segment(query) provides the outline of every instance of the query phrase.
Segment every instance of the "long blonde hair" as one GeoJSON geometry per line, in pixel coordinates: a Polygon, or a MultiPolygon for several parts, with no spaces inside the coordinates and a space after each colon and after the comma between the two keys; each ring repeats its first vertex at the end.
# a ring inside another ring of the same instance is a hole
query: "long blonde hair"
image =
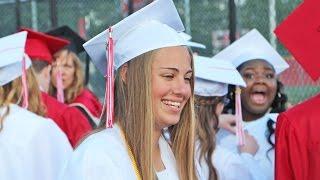
{"type": "MultiPolygon", "coordinates": [[[[153,150],[152,146],[153,138],[153,132],[155,123],[152,105],[151,70],[151,66],[153,62],[153,56],[159,50],[153,50],[137,57],[127,63],[126,79],[125,83],[120,76],[121,68],[116,72],[115,87],[115,121],[123,128],[126,139],[133,153],[140,173],[143,180],[156,179],[152,158],[153,158],[153,150]]],[[[190,180],[196,179],[195,169],[194,154],[195,122],[193,100],[193,88],[194,80],[192,79],[191,83],[192,95],[183,109],[179,123],[172,126],[172,147],[177,163],[179,179],[190,180]]],[[[104,126],[104,117],[101,122],[101,126],[104,126]]],[[[193,59],[191,65],[193,68],[193,59]]]]}
{"type": "MultiPolygon", "coordinates": [[[[22,101],[21,102],[22,86],[22,82],[21,77],[19,77],[7,84],[2,86],[0,86],[0,107],[7,107],[7,109],[3,116],[0,116],[0,131],[3,127],[3,122],[5,118],[10,112],[9,105],[13,103],[14,104],[18,103],[18,105],[21,105],[22,101]]],[[[42,103],[41,98],[41,94],[32,68],[30,68],[26,71],[27,73],[27,82],[28,86],[29,102],[28,110],[35,113],[36,114],[41,116],[45,116],[46,111],[45,107],[42,103]]]]}
{"type": "MultiPolygon", "coordinates": [[[[74,79],[72,83],[69,88],[64,89],[64,95],[65,103],[69,104],[73,102],[77,96],[81,93],[84,87],[84,76],[82,67],[81,62],[78,56],[73,52],[67,49],[63,49],[54,54],[54,58],[56,59],[61,56],[62,60],[61,60],[63,64],[69,62],[67,61],[72,61],[73,64],[75,68],[74,79]]],[[[57,91],[56,87],[54,87],[52,82],[51,81],[49,88],[49,94],[52,96],[56,96],[57,91]]],[[[57,61],[56,60],[53,64],[57,63],[57,61]]]]}

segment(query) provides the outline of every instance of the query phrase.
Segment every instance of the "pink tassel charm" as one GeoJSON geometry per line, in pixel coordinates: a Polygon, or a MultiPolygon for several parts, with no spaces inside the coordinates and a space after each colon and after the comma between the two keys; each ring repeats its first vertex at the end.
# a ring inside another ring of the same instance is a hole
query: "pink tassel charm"
{"type": "Polygon", "coordinates": [[[22,85],[23,89],[22,90],[23,102],[22,107],[26,109],[27,109],[29,104],[28,99],[28,88],[27,84],[26,69],[26,62],[25,57],[23,57],[22,64],[22,85]]]}
{"type": "Polygon", "coordinates": [[[241,107],[241,91],[240,87],[237,86],[236,89],[235,94],[236,92],[236,107],[235,105],[236,112],[235,117],[236,115],[236,134],[238,141],[238,145],[242,146],[243,145],[245,144],[245,140],[243,126],[242,110],[241,107]]]}
{"type": "Polygon", "coordinates": [[[106,78],[106,97],[105,101],[106,107],[106,126],[107,128],[111,128],[113,127],[114,115],[114,48],[113,50],[114,47],[112,35],[112,31],[111,27],[108,29],[109,33],[107,50],[108,54],[107,65],[107,74],[105,78],[106,78]]]}
{"type": "Polygon", "coordinates": [[[64,92],[62,78],[62,73],[59,67],[57,68],[59,68],[57,73],[56,76],[57,92],[57,100],[62,103],[64,103],[64,92]]]}

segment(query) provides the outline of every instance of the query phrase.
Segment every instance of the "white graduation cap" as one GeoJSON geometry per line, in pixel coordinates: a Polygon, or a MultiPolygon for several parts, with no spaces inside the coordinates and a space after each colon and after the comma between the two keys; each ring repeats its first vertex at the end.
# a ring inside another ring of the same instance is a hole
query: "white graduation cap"
{"type": "Polygon", "coordinates": [[[206,46],[203,44],[191,41],[192,37],[188,34],[183,32],[180,32],[179,34],[183,39],[187,41],[186,43],[187,43],[186,45],[190,47],[200,48],[202,49],[206,49],[206,46]]]}
{"type": "Polygon", "coordinates": [[[27,36],[27,32],[23,31],[18,33],[1,38],[0,39],[0,86],[2,86],[8,83],[21,76],[23,73],[22,66],[23,58],[25,58],[26,66],[27,69],[31,66],[31,62],[29,57],[25,54],[25,45],[27,36]]]}
{"type": "Polygon", "coordinates": [[[223,96],[227,94],[228,90],[228,84],[236,85],[246,87],[246,84],[242,78],[242,77],[233,64],[227,61],[220,60],[218,59],[200,56],[194,56],[195,76],[196,77],[195,84],[195,94],[201,96],[223,96]]]}
{"type": "Polygon", "coordinates": [[[84,48],[91,58],[93,63],[106,78],[106,83],[105,104],[108,108],[106,108],[106,127],[112,127],[114,118],[114,68],[117,69],[127,62],[140,55],[150,51],[166,47],[170,47],[186,45],[186,41],[177,33],[184,31],[184,27],[178,13],[172,0],[156,0],[138,11],[132,14],[116,24],[112,26],[107,30],[99,34],[84,44],[84,48]]]}
{"type": "Polygon", "coordinates": [[[226,60],[231,62],[237,67],[245,62],[256,59],[264,60],[271,64],[275,70],[276,74],[280,73],[289,67],[289,65],[269,43],[255,28],[249,32],[214,56],[214,58],[226,60]]]}
{"type": "MultiPolygon", "coordinates": [[[[112,37],[114,41],[114,64],[116,70],[122,65],[133,58],[149,51],[165,47],[186,45],[186,41],[178,35],[178,32],[184,31],[184,27],[172,0],[156,0],[138,11],[119,22],[111,27],[112,31],[112,37]]],[[[105,30],[87,42],[83,46],[100,72],[104,75],[106,74],[107,60],[108,55],[106,49],[108,42],[109,31],[105,30]]]]}

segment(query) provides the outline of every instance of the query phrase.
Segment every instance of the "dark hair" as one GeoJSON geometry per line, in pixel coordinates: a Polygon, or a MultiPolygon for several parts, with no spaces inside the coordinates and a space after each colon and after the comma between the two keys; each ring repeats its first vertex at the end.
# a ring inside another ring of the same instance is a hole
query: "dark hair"
{"type": "MultiPolygon", "coordinates": [[[[281,81],[277,80],[277,90],[275,98],[271,106],[271,108],[272,106],[271,113],[280,113],[285,111],[286,109],[286,104],[288,100],[288,98],[286,94],[284,92],[284,87],[281,81]]],[[[270,118],[267,122],[266,127],[267,125],[267,130],[265,134],[268,142],[271,146],[271,147],[267,152],[266,156],[269,158],[267,154],[271,150],[275,147],[275,145],[272,141],[271,138],[274,133],[275,133],[275,129],[273,125],[276,123],[271,119],[270,118]]]]}

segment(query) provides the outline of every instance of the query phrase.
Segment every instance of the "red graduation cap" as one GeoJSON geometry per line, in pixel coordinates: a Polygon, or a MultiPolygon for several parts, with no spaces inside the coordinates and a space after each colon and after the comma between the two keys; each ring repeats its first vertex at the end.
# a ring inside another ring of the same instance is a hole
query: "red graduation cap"
{"type": "Polygon", "coordinates": [[[320,76],[320,60],[319,56],[320,48],[320,0],[307,0],[298,6],[274,31],[278,38],[283,44],[291,53],[300,64],[312,78],[313,80],[317,80],[320,76]]]}
{"type": "Polygon", "coordinates": [[[51,64],[53,58],[53,54],[55,53],[70,43],[69,41],[61,38],[59,38],[39,32],[26,28],[22,28],[19,30],[23,31],[27,31],[28,32],[26,44],[26,52],[30,57],[32,59],[42,60],[47,62],[51,64]]]}

